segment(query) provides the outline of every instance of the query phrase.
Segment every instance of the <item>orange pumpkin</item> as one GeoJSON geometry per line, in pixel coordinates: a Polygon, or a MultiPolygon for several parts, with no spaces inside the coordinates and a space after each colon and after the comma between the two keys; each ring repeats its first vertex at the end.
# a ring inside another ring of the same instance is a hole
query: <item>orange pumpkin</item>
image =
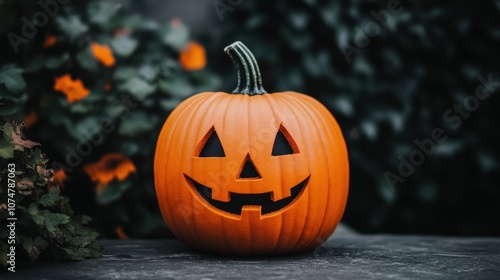
{"type": "Polygon", "coordinates": [[[233,59],[238,75],[238,85],[233,93],[217,92],[205,92],[194,95],[181,103],[167,119],[158,138],[154,166],[156,192],[162,214],[167,224],[176,237],[191,247],[207,252],[242,255],[282,254],[300,252],[314,248],[327,239],[341,219],[347,201],[349,176],[348,157],[345,142],[337,122],[327,109],[316,100],[306,95],[294,92],[267,93],[263,88],[258,66],[252,53],[239,41],[225,48],[225,52],[233,59]]]}

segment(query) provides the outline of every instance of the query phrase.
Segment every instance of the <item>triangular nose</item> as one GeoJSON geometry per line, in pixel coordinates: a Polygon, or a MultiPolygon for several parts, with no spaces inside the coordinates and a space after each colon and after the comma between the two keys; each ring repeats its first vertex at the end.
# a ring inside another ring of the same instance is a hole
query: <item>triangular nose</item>
{"type": "Polygon", "coordinates": [[[245,158],[243,166],[239,176],[240,179],[247,179],[251,178],[253,179],[257,178],[261,178],[261,177],[254,165],[248,153],[247,156],[245,158]]]}

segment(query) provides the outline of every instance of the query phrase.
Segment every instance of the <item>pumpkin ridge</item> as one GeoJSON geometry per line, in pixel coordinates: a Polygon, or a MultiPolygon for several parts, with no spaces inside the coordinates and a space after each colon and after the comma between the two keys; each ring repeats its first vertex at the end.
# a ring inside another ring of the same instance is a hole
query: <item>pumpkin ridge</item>
{"type": "MultiPolygon", "coordinates": [[[[206,101],[203,97],[205,96],[197,95],[193,96],[195,99],[193,105],[194,110],[190,110],[184,109],[183,114],[177,119],[186,121],[186,119],[190,120],[196,115],[195,113],[205,104],[209,101],[213,101],[217,98],[217,94],[206,94],[210,95],[206,101]]],[[[191,222],[195,226],[189,231],[191,235],[195,235],[197,242],[199,242],[200,238],[197,225],[196,218],[197,215],[191,212],[190,216],[194,216],[191,222]]],[[[174,133],[174,140],[180,137],[185,133],[180,133],[177,130],[176,132],[177,126],[171,130],[177,133],[174,133]]],[[[179,141],[182,143],[181,150],[185,150],[186,141],[179,141]]],[[[189,200],[191,203],[190,207],[191,211],[196,208],[193,204],[193,200],[189,200]]],[[[172,202],[168,204],[178,206],[172,202]]],[[[187,130],[187,128],[181,126],[181,128],[187,130]]],[[[169,146],[168,150],[171,150],[171,147],[169,146]]],[[[171,145],[174,141],[171,141],[170,144],[171,145]]]]}
{"type": "MultiPolygon", "coordinates": [[[[222,224],[224,224],[222,237],[224,244],[229,248],[225,251],[230,253],[235,246],[241,246],[241,243],[235,242],[238,241],[234,239],[235,232],[230,229],[228,231],[224,222],[227,218],[223,216],[218,216],[222,224]]],[[[228,109],[233,108],[235,105],[236,100],[229,98],[227,93],[225,93],[224,97],[221,98],[226,98],[226,107],[222,110],[219,109],[213,110],[213,115],[218,116],[213,119],[227,119],[228,109]]],[[[219,128],[222,132],[228,130],[224,121],[219,123],[219,128]]],[[[223,146],[227,143],[222,139],[221,140],[223,146]]],[[[222,166],[220,169],[223,170],[222,166]]],[[[225,138],[224,136],[221,138],[225,138]]],[[[229,192],[228,190],[225,191],[229,192]]],[[[247,243],[249,242],[244,242],[247,243]]]]}
{"type": "MultiPolygon", "coordinates": [[[[339,150],[344,154],[343,156],[347,159],[346,163],[340,166],[343,170],[344,171],[338,173],[342,173],[349,174],[348,155],[348,151],[346,143],[344,137],[343,139],[342,131],[338,123],[335,118],[329,118],[330,120],[331,125],[336,128],[334,131],[335,135],[334,139],[338,139],[337,140],[343,147],[343,149],[339,150]]],[[[322,104],[318,102],[317,102],[316,106],[322,110],[323,112],[327,112],[329,113],[328,109],[322,104]]],[[[344,204],[340,206],[339,216],[338,220],[342,216],[345,210],[345,203],[346,205],[345,201],[344,204]]],[[[348,197],[349,189],[344,187],[343,192],[345,193],[345,197],[348,197]]],[[[348,185],[349,183],[349,176],[345,177],[345,184],[348,185]]]]}
{"type": "MultiPolygon", "coordinates": [[[[293,105],[292,99],[288,99],[290,95],[287,93],[283,93],[281,96],[283,102],[287,104],[288,106],[293,112],[296,117],[302,116],[306,116],[310,118],[309,122],[305,123],[311,123],[311,122],[315,124],[314,120],[311,117],[303,107],[301,103],[299,107],[293,105]]],[[[291,250],[296,251],[297,244],[301,242],[304,236],[304,232],[309,217],[310,209],[311,205],[312,205],[311,201],[311,197],[310,192],[312,191],[309,187],[306,200],[307,204],[307,209],[306,214],[302,222],[301,231],[300,235],[298,237],[293,246],[291,246],[291,250]]],[[[303,133],[303,129],[300,129],[303,139],[307,139],[303,133]]],[[[306,146],[308,146],[308,141],[303,141],[306,146]]],[[[310,158],[308,156],[307,161],[310,162],[310,158]]],[[[299,121],[299,126],[302,127],[301,123],[299,121]]],[[[306,150],[310,150],[310,147],[307,147],[306,150]]],[[[313,174],[311,169],[311,173],[310,178],[313,174]]],[[[296,102],[299,103],[301,102],[296,102]]]]}
{"type": "MultiPolygon", "coordinates": [[[[333,131],[334,135],[333,140],[337,141],[336,145],[340,144],[344,149],[339,149],[343,154],[343,155],[348,161],[348,153],[346,144],[344,139],[342,133],[341,129],[335,118],[332,117],[327,119],[323,119],[323,121],[327,121],[331,126],[335,128],[333,131]]],[[[307,96],[311,103],[314,104],[316,108],[320,111],[330,114],[329,110],[322,104],[311,98],[307,96]]],[[[344,170],[339,170],[338,173],[343,174],[341,173],[349,174],[349,164],[340,164],[340,168],[344,170]]],[[[345,203],[337,208],[343,211],[339,212],[339,220],[345,210],[345,203]]],[[[343,192],[347,198],[348,195],[348,188],[343,188],[343,192]]],[[[348,176],[345,178],[347,186],[349,183],[349,178],[348,176]]]]}
{"type": "MultiPolygon", "coordinates": [[[[225,217],[221,216],[219,218],[221,222],[220,223],[222,224],[223,236],[228,236],[228,231],[226,228],[226,224],[224,222],[224,218],[225,217]]],[[[229,251],[231,247],[230,242],[228,239],[229,238],[223,238],[223,242],[226,248],[226,251],[229,251]]],[[[226,114],[229,107],[230,109],[230,99],[227,103],[226,108],[223,109],[225,110],[222,110],[224,116],[224,118],[226,114]]],[[[224,130],[225,130],[224,124],[223,122],[221,129],[224,130]]],[[[231,232],[231,228],[229,231],[230,232],[231,232]]]]}
{"type": "MultiPolygon", "coordinates": [[[[302,96],[294,94],[289,94],[289,97],[295,102],[297,107],[302,108],[304,114],[308,116],[315,127],[315,131],[325,131],[322,118],[316,115],[315,106],[305,98],[302,101],[302,96]],[[316,120],[320,120],[321,124],[320,126],[316,120]]],[[[330,195],[331,178],[328,176],[328,181],[324,184],[328,186],[325,190],[326,203],[324,203],[324,209],[321,211],[317,211],[323,213],[321,220],[320,226],[314,234],[310,234],[315,236],[315,239],[310,242],[317,242],[318,236],[321,231],[324,231],[325,219],[329,213],[327,213],[328,206],[331,202],[330,195]]],[[[322,150],[326,152],[320,153],[324,158],[327,165],[327,169],[330,170],[332,166],[330,166],[331,163],[326,153],[328,144],[326,146],[324,137],[317,137],[320,139],[322,150]]],[[[294,246],[295,250],[299,251],[303,249],[311,246],[311,244],[304,243],[298,247],[299,243],[294,246]]],[[[311,211],[307,211],[308,216],[311,211]]]]}
{"type": "MultiPolygon", "coordinates": [[[[283,218],[284,217],[280,216],[279,221],[280,221],[279,232],[280,234],[276,236],[276,240],[272,243],[274,243],[274,247],[272,251],[274,253],[279,246],[280,242],[283,238],[281,238],[281,234],[283,231],[283,218]]],[[[279,119],[273,106],[274,105],[274,101],[273,96],[269,95],[266,95],[266,99],[268,104],[271,109],[273,116],[275,119],[279,119]]],[[[280,163],[280,167],[279,169],[281,173],[280,180],[281,185],[283,185],[282,180],[281,181],[283,171],[281,168],[281,161],[280,163]]]]}
{"type": "MultiPolygon", "coordinates": [[[[186,103],[185,106],[179,106],[169,115],[176,118],[172,118],[173,124],[167,120],[162,128],[161,132],[158,138],[154,161],[155,179],[155,189],[157,193],[161,193],[161,196],[164,197],[166,205],[169,205],[168,200],[168,195],[166,195],[166,190],[160,191],[159,188],[166,183],[167,178],[158,175],[167,172],[163,170],[168,170],[168,161],[165,161],[160,155],[160,153],[167,153],[173,140],[172,134],[173,136],[176,126],[181,122],[183,114],[187,113],[187,109],[193,107],[198,103],[186,103]],[[155,170],[162,167],[164,168],[161,172],[155,170]],[[162,184],[157,180],[160,180],[164,183],[162,184]]],[[[162,202],[160,200],[159,202],[162,215],[166,215],[162,211],[167,211],[167,217],[172,215],[170,207],[161,207],[162,202]]],[[[175,224],[174,220],[171,222],[175,224]]],[[[200,103],[201,101],[204,99],[200,99],[200,103]]]]}
{"type": "MultiPolygon", "coordinates": [[[[217,110],[213,110],[213,108],[217,108],[218,103],[222,95],[219,93],[214,93],[209,100],[205,100],[194,110],[193,110],[189,116],[189,120],[187,120],[187,123],[192,123],[192,120],[199,116],[200,114],[205,118],[207,112],[212,112],[212,115],[216,114],[217,110]],[[200,109],[205,105],[203,111],[200,109]]],[[[199,221],[200,215],[194,214],[193,222],[198,242],[206,237],[204,237],[199,235],[199,232],[203,232],[199,228],[199,221]]],[[[197,135],[194,137],[198,137],[200,133],[204,133],[201,131],[201,126],[199,125],[197,130],[192,133],[197,135]]],[[[190,199],[192,209],[198,209],[195,204],[196,200],[190,199]]],[[[187,145],[187,141],[182,141],[183,145],[181,150],[186,150],[185,146],[187,145]]],[[[193,166],[191,164],[191,169],[190,171],[192,175],[193,170],[193,166]]],[[[185,138],[189,138],[187,134],[185,138]]],[[[194,151],[191,151],[192,156],[194,151]]],[[[189,129],[188,132],[189,134],[189,129]]],[[[194,138],[197,139],[199,138],[194,138]]]]}

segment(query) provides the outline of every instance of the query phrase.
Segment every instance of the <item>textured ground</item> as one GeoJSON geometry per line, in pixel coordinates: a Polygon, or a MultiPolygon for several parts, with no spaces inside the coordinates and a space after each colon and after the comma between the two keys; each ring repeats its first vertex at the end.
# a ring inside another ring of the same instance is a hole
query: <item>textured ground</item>
{"type": "Polygon", "coordinates": [[[233,279],[240,278],[271,279],[448,279],[500,279],[500,238],[459,238],[385,235],[352,235],[343,233],[334,235],[325,245],[310,253],[286,257],[264,258],[225,258],[202,254],[190,250],[175,240],[104,240],[100,242],[111,252],[103,258],[76,262],[54,263],[40,263],[24,268],[18,268],[18,273],[0,273],[0,279],[141,279],[233,279]]]}

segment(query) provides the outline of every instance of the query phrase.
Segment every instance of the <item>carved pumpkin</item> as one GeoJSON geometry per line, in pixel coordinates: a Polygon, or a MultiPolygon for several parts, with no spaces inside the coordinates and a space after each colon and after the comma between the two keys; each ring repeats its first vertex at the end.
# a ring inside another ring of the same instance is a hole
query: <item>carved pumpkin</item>
{"type": "Polygon", "coordinates": [[[263,89],[258,65],[250,51],[239,41],[225,48],[225,52],[233,59],[238,75],[238,86],[232,93],[218,92],[206,92],[197,94],[182,102],[169,116],[158,138],[154,166],[156,191],[162,215],[174,235],[186,244],[206,252],[243,255],[284,254],[303,251],[316,247],[331,234],[340,220],[347,200],[349,175],[348,160],[345,142],[337,122],[325,107],[310,96],[294,92],[268,93],[263,89]]]}

